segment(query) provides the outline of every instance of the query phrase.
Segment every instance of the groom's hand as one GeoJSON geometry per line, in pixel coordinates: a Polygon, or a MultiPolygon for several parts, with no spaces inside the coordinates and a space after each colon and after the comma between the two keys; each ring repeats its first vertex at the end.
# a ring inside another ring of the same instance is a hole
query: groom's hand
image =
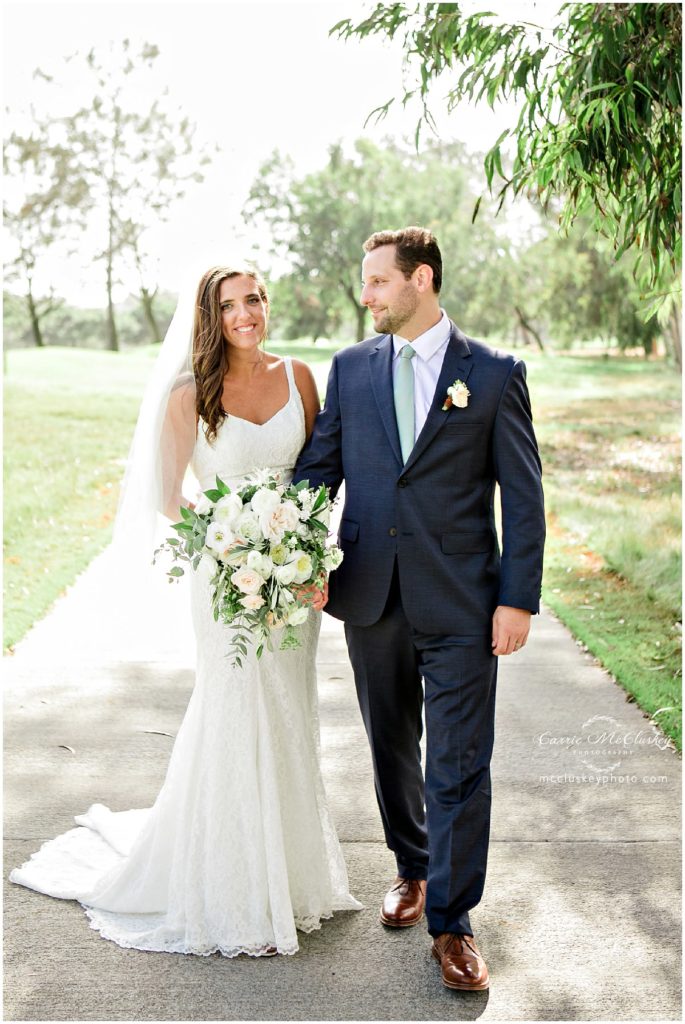
{"type": "Polygon", "coordinates": [[[324,581],[322,589],[315,584],[293,588],[298,592],[298,596],[301,602],[317,611],[322,611],[328,600],[328,582],[324,581]]]}
{"type": "Polygon", "coordinates": [[[522,648],[525,644],[529,634],[531,613],[529,610],[522,609],[506,606],[497,606],[493,616],[492,648],[495,656],[508,655],[522,648]]]}

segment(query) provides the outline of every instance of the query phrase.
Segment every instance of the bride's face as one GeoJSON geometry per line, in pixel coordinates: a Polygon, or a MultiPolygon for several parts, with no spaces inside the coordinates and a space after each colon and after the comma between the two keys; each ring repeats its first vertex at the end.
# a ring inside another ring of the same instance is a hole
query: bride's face
{"type": "Polygon", "coordinates": [[[225,279],[220,283],[219,296],[223,336],[228,345],[237,349],[248,351],[257,347],[265,336],[267,321],[267,307],[259,292],[255,279],[245,275],[225,279]]]}

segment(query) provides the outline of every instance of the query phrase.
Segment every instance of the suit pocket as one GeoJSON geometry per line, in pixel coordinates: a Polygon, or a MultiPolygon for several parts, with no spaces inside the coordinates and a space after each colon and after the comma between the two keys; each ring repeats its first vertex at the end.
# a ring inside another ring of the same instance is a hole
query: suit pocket
{"type": "Polygon", "coordinates": [[[486,429],[485,423],[475,421],[459,422],[455,417],[444,424],[442,430],[450,434],[477,434],[484,433],[486,429]]]}
{"type": "Polygon", "coordinates": [[[490,531],[478,531],[476,532],[467,532],[444,534],[441,539],[441,546],[442,552],[449,555],[454,554],[466,554],[488,552],[494,548],[494,537],[490,531]]]}
{"type": "Polygon", "coordinates": [[[349,542],[357,542],[359,531],[359,524],[351,520],[343,518],[341,521],[340,530],[340,539],[349,542]]]}

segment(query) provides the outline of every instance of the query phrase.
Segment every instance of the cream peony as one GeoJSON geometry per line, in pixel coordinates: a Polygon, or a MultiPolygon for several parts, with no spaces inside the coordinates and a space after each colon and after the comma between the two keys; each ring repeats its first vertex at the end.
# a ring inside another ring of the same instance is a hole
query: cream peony
{"type": "Polygon", "coordinates": [[[271,541],[281,541],[286,533],[295,529],[299,524],[299,517],[296,507],[292,501],[287,501],[279,504],[273,510],[265,512],[260,515],[260,524],[265,538],[271,541]]]}
{"type": "Polygon", "coordinates": [[[242,598],[239,602],[243,607],[250,611],[259,609],[261,607],[265,604],[264,598],[258,594],[249,594],[242,598]]]}
{"type": "Polygon", "coordinates": [[[231,581],[242,593],[253,595],[257,594],[265,581],[261,575],[246,566],[233,573],[231,577],[231,581]]]}

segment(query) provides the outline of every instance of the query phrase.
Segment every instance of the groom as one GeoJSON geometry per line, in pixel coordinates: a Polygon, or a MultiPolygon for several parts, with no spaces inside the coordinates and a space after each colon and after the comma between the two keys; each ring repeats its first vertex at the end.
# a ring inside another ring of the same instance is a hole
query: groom
{"type": "Polygon", "coordinates": [[[488,848],[491,795],[490,776],[498,657],[518,651],[527,641],[531,614],[538,611],[545,529],[540,464],[522,361],[465,336],[438,305],[443,263],[436,239],[424,228],[376,232],[364,244],[361,303],[370,309],[378,336],[338,352],[332,362],[325,405],[297,465],[295,479],[328,484],[334,494],[345,480],[345,502],[339,534],[345,560],[331,578],[328,612],[343,620],[361,711],[371,747],[376,792],[387,843],[397,859],[397,877],[383,901],[380,918],[387,927],[402,928],[417,924],[425,913],[445,986],[463,991],[488,988],[488,971],[473,937],[468,913],[482,898],[488,848]],[[503,547],[499,553],[493,503],[496,482],[500,485],[503,547]],[[425,782],[421,768],[422,707],[427,729],[425,782]]]}

